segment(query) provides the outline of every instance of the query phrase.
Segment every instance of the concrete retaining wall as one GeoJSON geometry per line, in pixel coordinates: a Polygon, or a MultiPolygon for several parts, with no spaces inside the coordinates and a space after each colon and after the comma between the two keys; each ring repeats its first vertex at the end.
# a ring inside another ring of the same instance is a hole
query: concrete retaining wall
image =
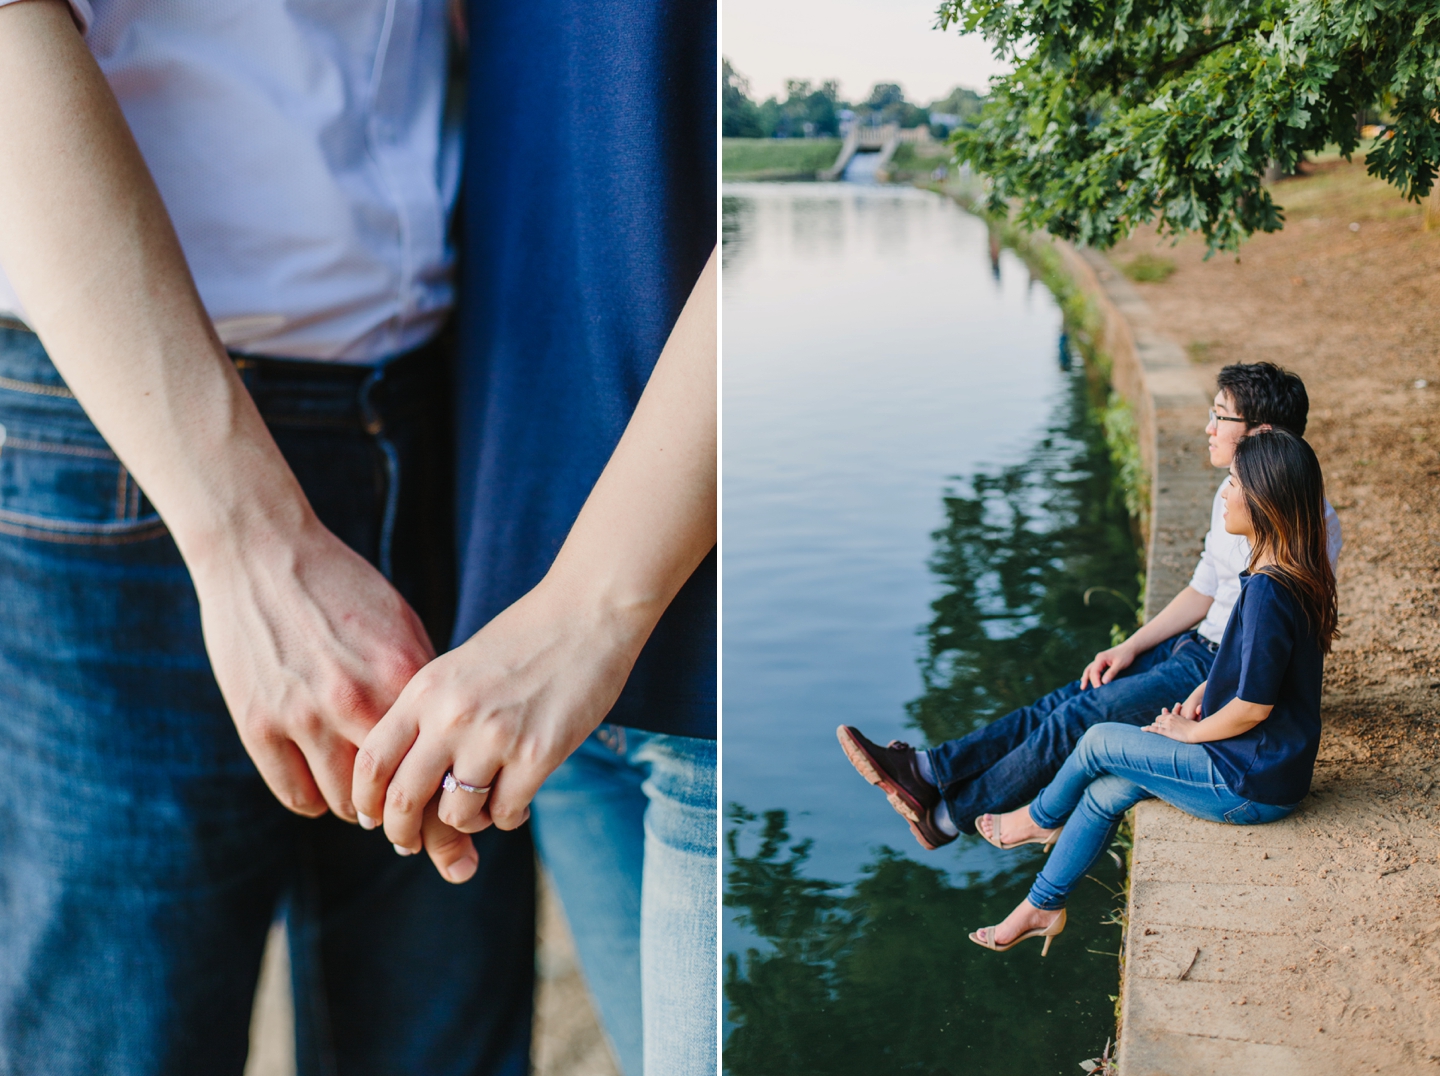
{"type": "MultiPolygon", "coordinates": [[[[1112,362],[1112,386],[1130,403],[1137,420],[1142,458],[1151,478],[1151,517],[1148,530],[1145,618],[1150,619],[1187,584],[1201,550],[1219,473],[1209,465],[1202,433],[1214,388],[1192,367],[1183,349],[1160,332],[1140,294],[1101,254],[1060,243],[1055,244],[1077,286],[1091,301],[1104,322],[1095,344],[1112,362]]],[[[1175,842],[1197,839],[1192,829],[1203,825],[1156,801],[1147,801],[1136,806],[1130,901],[1126,932],[1118,1059],[1121,1075],[1213,1071],[1191,1052],[1198,1039],[1174,1033],[1165,1012],[1170,984],[1163,975],[1138,974],[1136,957],[1158,907],[1166,903],[1168,894],[1159,892],[1143,866],[1175,842]]]]}

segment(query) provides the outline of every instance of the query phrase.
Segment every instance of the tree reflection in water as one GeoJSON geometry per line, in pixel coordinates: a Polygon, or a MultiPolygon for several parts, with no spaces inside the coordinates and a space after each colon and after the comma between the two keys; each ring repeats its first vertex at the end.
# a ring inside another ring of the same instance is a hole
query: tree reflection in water
{"type": "MultiPolygon", "coordinates": [[[[1071,899],[1069,926],[1042,963],[1037,942],[1002,957],[969,943],[967,931],[999,920],[1024,897],[1043,858],[1035,849],[1014,852],[1001,873],[957,876],[881,847],[852,883],[806,877],[811,842],[790,840],[785,811],[754,812],[732,804],[728,828],[726,905],[759,945],[726,956],[726,1069],[737,1076],[896,1073],[1015,1076],[1071,1072],[1112,1033],[1119,933],[1111,920],[1121,873],[1107,861],[1071,899]]],[[[930,742],[962,735],[1073,678],[1093,653],[1109,644],[1112,628],[1131,625],[1137,596],[1136,545],[1094,410],[1101,388],[1078,367],[1066,374],[1067,390],[1041,441],[1022,462],[977,475],[945,493],[946,525],[938,531],[932,567],[942,581],[922,660],[923,694],[908,706],[912,721],[930,742]],[[1087,606],[1083,594],[1092,587],[1103,587],[1087,606]]]]}

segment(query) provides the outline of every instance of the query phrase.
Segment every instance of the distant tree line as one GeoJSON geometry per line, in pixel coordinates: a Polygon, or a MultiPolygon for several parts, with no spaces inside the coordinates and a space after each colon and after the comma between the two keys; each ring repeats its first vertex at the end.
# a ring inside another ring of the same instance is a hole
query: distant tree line
{"type": "Polygon", "coordinates": [[[786,80],[784,102],[774,95],[759,103],[752,98],[749,81],[726,60],[722,60],[722,132],[725,137],[771,138],[840,137],[842,113],[853,113],[854,122],[863,125],[897,124],[905,129],[929,124],[935,137],[944,137],[956,126],[971,126],[981,110],[984,99],[971,90],[957,87],[947,96],[924,106],[907,100],[900,84],[876,83],[867,99],[857,103],[840,99],[838,82],[829,79],[817,85],[808,80],[786,80]]]}

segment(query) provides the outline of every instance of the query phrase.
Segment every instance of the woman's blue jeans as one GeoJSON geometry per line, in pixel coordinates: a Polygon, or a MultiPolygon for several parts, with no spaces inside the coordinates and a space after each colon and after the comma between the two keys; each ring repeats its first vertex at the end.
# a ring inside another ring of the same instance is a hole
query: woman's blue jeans
{"type": "Polygon", "coordinates": [[[1035,823],[1045,829],[1066,826],[1027,897],[1033,906],[1047,910],[1059,909],[1107,845],[1123,813],[1143,799],[1158,798],[1194,816],[1212,822],[1242,825],[1270,823],[1289,815],[1296,805],[1276,806],[1252,802],[1233,793],[1221,779],[1203,745],[1183,743],[1129,724],[1103,723],[1090,727],[1053,781],[1032,802],[1028,812],[1035,823]]]}
{"type": "Polygon", "coordinates": [[[717,760],[716,741],[651,733],[604,724],[547,781],[533,802],[533,823],[541,857],[554,880],[573,932],[584,973],[625,1076],[713,1076],[717,1066],[717,760]]]}
{"type": "MultiPolygon", "coordinates": [[[[383,837],[327,817],[309,820],[289,813],[272,796],[244,751],[210,671],[192,580],[161,519],[74,400],[33,333],[0,330],[0,672],[0,1074],[187,1076],[242,1073],[262,948],[278,908],[286,914],[291,945],[299,1073],[306,1076],[527,1074],[533,959],[534,858],[528,830],[479,834],[479,874],[463,887],[445,883],[424,856],[398,858],[383,837]]],[[[374,369],[239,358],[243,378],[322,521],[363,556],[382,564],[436,639],[447,639],[453,591],[445,357],[425,351],[374,369]]]]}

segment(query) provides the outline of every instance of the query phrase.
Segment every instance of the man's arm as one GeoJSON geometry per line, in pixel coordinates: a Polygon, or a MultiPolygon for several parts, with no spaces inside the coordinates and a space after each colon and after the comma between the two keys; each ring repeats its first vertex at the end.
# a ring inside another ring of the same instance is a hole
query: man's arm
{"type": "MultiPolygon", "coordinates": [[[[628,426],[543,581],[457,649],[435,660],[415,677],[366,740],[356,761],[354,799],[357,809],[383,824],[398,847],[417,851],[422,814],[448,768],[466,783],[494,786],[488,797],[462,791],[443,793],[438,816],[463,832],[477,832],[493,822],[506,830],[522,824],[538,787],[609,713],[651,631],[676,593],[713,546],[716,538],[716,336],[717,268],[713,252],[650,377],[628,426]]],[[[439,854],[427,834],[425,844],[442,873],[454,882],[474,874],[473,851],[459,841],[439,854]]]]}
{"type": "Polygon", "coordinates": [[[1213,602],[1213,598],[1187,586],[1159,613],[1118,646],[1100,652],[1084,670],[1081,679],[1081,688],[1105,685],[1131,664],[1138,655],[1174,635],[1193,627],[1202,621],[1213,602]]]}
{"type": "Polygon", "coordinates": [[[383,577],[320,525],[213,331],[158,192],[104,77],[60,0],[27,0],[0,7],[0,261],[25,306],[26,316],[76,397],[165,520],[193,576],[215,675],[245,745],[274,793],[290,809],[310,816],[332,811],[351,819],[350,776],[355,746],[433,652],[417,617],[383,577]]]}

